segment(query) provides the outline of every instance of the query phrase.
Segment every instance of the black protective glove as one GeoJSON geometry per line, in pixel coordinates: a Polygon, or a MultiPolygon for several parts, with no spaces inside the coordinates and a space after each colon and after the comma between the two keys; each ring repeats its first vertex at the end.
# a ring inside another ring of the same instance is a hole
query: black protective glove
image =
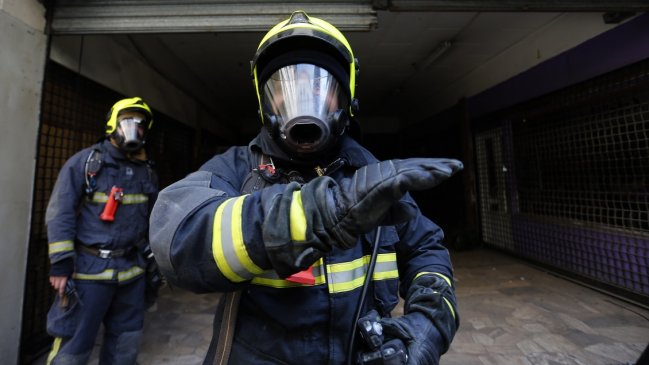
{"type": "MultiPolygon", "coordinates": [[[[355,245],[359,235],[367,232],[380,225],[392,225],[404,222],[414,217],[417,211],[414,206],[399,201],[406,192],[433,188],[463,168],[461,161],[450,159],[413,158],[402,160],[389,160],[365,166],[358,169],[351,178],[342,180],[339,185],[332,181],[327,185],[324,191],[314,191],[317,200],[313,202],[322,218],[324,228],[333,239],[332,243],[339,248],[348,249],[355,245]]],[[[313,181],[316,189],[323,188],[320,182],[313,181]]],[[[303,199],[306,209],[305,193],[306,185],[303,189],[303,199]]]]}
{"type": "Polygon", "coordinates": [[[143,249],[143,254],[146,262],[145,275],[145,309],[152,308],[158,298],[159,289],[164,285],[164,280],[149,244],[146,244],[143,249]]]}
{"type": "Polygon", "coordinates": [[[416,279],[411,286],[406,297],[406,301],[403,316],[394,318],[384,318],[380,320],[386,341],[393,339],[400,339],[406,344],[408,351],[408,365],[437,365],[441,355],[447,351],[459,325],[459,320],[456,310],[456,302],[453,290],[442,277],[432,274],[426,274],[416,279]]]}
{"type": "Polygon", "coordinates": [[[462,169],[462,162],[450,159],[412,158],[403,160],[389,160],[361,167],[349,178],[344,178],[339,183],[329,177],[324,176],[316,178],[301,187],[300,196],[307,228],[303,239],[295,240],[291,235],[291,214],[294,192],[300,189],[297,183],[288,184],[284,192],[274,197],[263,225],[263,236],[267,254],[273,267],[280,277],[285,277],[307,268],[334,246],[344,249],[349,249],[355,245],[359,235],[367,232],[380,225],[391,225],[404,222],[414,217],[417,211],[415,207],[399,200],[407,191],[430,189],[462,169]]]}

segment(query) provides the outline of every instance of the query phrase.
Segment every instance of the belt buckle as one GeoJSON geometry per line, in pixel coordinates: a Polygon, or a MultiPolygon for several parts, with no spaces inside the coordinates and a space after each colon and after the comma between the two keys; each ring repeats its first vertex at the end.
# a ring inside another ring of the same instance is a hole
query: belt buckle
{"type": "Polygon", "coordinates": [[[99,249],[98,250],[98,255],[100,258],[107,259],[111,258],[111,254],[112,252],[111,250],[99,249]]]}

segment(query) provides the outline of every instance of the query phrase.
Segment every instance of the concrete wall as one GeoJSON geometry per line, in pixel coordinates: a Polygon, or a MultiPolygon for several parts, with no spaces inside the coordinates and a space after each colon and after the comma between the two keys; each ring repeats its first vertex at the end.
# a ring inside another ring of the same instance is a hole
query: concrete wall
{"type": "Polygon", "coordinates": [[[26,269],[37,138],[38,131],[42,84],[46,50],[46,37],[43,32],[45,23],[44,8],[37,0],[0,0],[0,85],[0,190],[0,233],[0,266],[2,270],[0,277],[0,360],[3,364],[17,364],[19,354],[24,284],[26,269]]]}
{"type": "Polygon", "coordinates": [[[554,20],[512,46],[504,50],[488,61],[476,68],[466,75],[449,84],[444,88],[427,90],[409,90],[404,93],[404,99],[421,100],[429,100],[430,102],[416,102],[404,118],[404,124],[412,124],[423,120],[445,109],[454,105],[463,98],[472,97],[535,66],[543,63],[561,54],[602,33],[615,28],[618,24],[605,24],[602,19],[602,14],[598,12],[590,13],[563,13],[557,16],[554,20]]]}
{"type": "Polygon", "coordinates": [[[182,91],[152,68],[136,54],[110,36],[102,35],[88,35],[86,36],[53,36],[50,54],[50,59],[90,79],[108,87],[127,96],[141,96],[150,106],[183,123],[195,127],[202,126],[206,129],[218,134],[226,139],[234,140],[237,136],[231,131],[220,129],[216,130],[216,123],[212,122],[213,116],[193,98],[182,91]]]}

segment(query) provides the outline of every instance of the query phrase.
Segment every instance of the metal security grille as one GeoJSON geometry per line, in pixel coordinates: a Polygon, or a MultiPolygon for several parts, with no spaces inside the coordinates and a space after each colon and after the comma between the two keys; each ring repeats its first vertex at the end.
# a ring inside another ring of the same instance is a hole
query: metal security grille
{"type": "Polygon", "coordinates": [[[513,250],[512,233],[505,179],[506,169],[503,158],[502,137],[501,127],[478,134],[475,145],[477,158],[478,178],[481,182],[479,191],[481,212],[481,220],[483,240],[503,249],[513,250]]]}
{"type": "MultiPolygon", "coordinates": [[[[29,363],[48,349],[52,339],[46,332],[46,316],[53,299],[53,292],[48,282],[49,266],[45,212],[50,195],[59,171],[67,159],[78,151],[95,143],[104,136],[104,122],[106,114],[112,104],[124,96],[79,75],[57,64],[49,62],[45,76],[35,178],[35,185],[30,237],[21,343],[21,364],[29,363]]],[[[202,162],[196,159],[195,155],[203,156],[194,149],[195,132],[190,128],[154,110],[154,123],[147,148],[151,157],[159,163],[154,167],[160,178],[161,187],[180,179],[202,162]]],[[[203,132],[203,140],[219,141],[211,134],[203,132]]]]}
{"type": "Polygon", "coordinates": [[[154,126],[152,129],[147,141],[150,158],[154,163],[154,168],[157,173],[161,187],[166,186],[178,180],[194,170],[196,163],[193,149],[195,133],[193,129],[158,113],[154,117],[154,126]]]}
{"type": "Polygon", "coordinates": [[[48,200],[60,169],[68,158],[81,149],[94,143],[103,135],[103,121],[107,110],[106,106],[119,99],[120,95],[79,77],[72,72],[54,63],[49,63],[44,84],[40,128],[36,166],[34,193],[23,312],[21,343],[21,363],[27,363],[47,349],[51,339],[45,331],[46,316],[53,298],[53,292],[48,281],[49,269],[47,234],[45,223],[45,212],[48,200]]]}
{"type": "Polygon", "coordinates": [[[591,106],[586,106],[543,116],[537,116],[516,124],[515,138],[518,184],[522,213],[579,221],[580,223],[603,228],[649,233],[649,103],[649,94],[644,93],[632,98],[622,98],[591,106]]]}
{"type": "Polygon", "coordinates": [[[509,109],[490,117],[491,129],[476,134],[476,150],[478,166],[483,238],[488,243],[595,282],[610,289],[620,290],[630,296],[646,302],[649,297],[649,60],[641,62],[509,109]],[[508,241],[511,228],[512,242],[508,241]]]}

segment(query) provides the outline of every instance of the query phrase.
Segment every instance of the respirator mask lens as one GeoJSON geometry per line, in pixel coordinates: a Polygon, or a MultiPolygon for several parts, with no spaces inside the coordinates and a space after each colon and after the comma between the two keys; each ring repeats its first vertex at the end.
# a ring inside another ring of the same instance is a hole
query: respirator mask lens
{"type": "Polygon", "coordinates": [[[344,112],[347,108],[347,99],[343,90],[334,76],[324,68],[309,64],[298,64],[283,67],[274,72],[266,82],[262,90],[262,106],[265,116],[272,118],[275,123],[280,141],[292,150],[301,153],[317,152],[329,146],[344,130],[345,117],[344,112]]]}
{"type": "Polygon", "coordinates": [[[144,138],[144,119],[135,117],[130,117],[119,120],[118,133],[121,133],[121,146],[124,150],[131,151],[135,151],[142,147],[144,138]]]}

